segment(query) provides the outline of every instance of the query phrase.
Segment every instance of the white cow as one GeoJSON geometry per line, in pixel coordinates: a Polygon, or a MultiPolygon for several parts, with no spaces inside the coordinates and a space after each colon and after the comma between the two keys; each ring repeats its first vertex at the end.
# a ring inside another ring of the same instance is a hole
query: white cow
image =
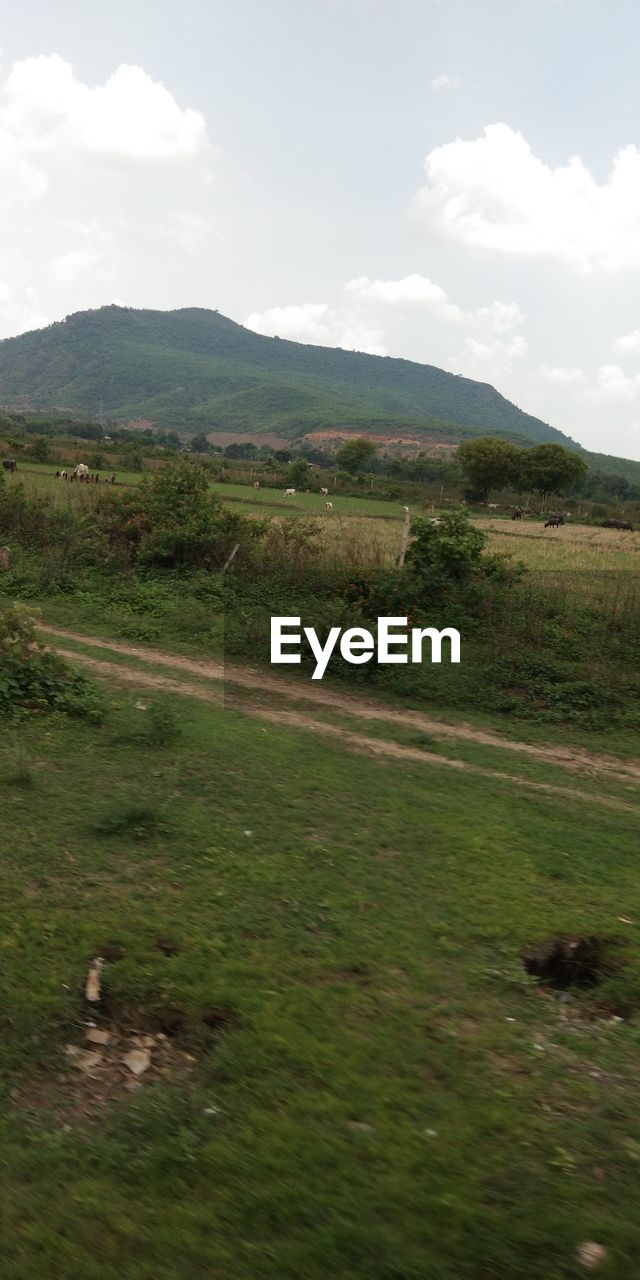
{"type": "Polygon", "coordinates": [[[325,503],[326,510],[329,511],[333,510],[333,504],[330,500],[325,503]]]}
{"type": "Polygon", "coordinates": [[[320,491],[323,496],[328,496],[328,488],[324,487],[321,487],[320,491]]]}
{"type": "Polygon", "coordinates": [[[284,492],[284,497],[295,497],[296,493],[296,488],[287,488],[284,492]]]}
{"type": "Polygon", "coordinates": [[[73,473],[74,476],[79,479],[85,479],[89,474],[89,467],[83,463],[79,463],[76,467],[73,473]]]}
{"type": "Polygon", "coordinates": [[[260,488],[260,482],[256,480],[253,484],[254,491],[255,490],[259,490],[260,488]]]}

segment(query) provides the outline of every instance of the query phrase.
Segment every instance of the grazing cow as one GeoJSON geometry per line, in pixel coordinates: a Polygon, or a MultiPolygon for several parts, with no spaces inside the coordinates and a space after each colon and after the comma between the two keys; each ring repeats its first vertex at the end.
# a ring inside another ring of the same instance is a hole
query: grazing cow
{"type": "Polygon", "coordinates": [[[522,509],[515,509],[512,513],[511,520],[521,520],[523,515],[522,509]]]}
{"type": "Polygon", "coordinates": [[[441,525],[442,522],[440,518],[429,518],[428,521],[429,524],[436,527],[441,525]]]}
{"type": "Polygon", "coordinates": [[[296,488],[287,488],[284,492],[284,497],[291,497],[295,498],[296,492],[296,488]]]}
{"type": "Polygon", "coordinates": [[[323,496],[327,497],[328,495],[328,488],[324,487],[321,487],[320,491],[323,496]]]}
{"type": "Polygon", "coordinates": [[[405,505],[403,505],[402,509],[407,515],[409,512],[409,507],[405,505]]]}
{"type": "Polygon", "coordinates": [[[556,528],[564,525],[564,516],[560,515],[550,515],[547,520],[544,527],[547,528],[556,528]]]}
{"type": "Polygon", "coordinates": [[[253,483],[253,487],[256,491],[260,489],[260,482],[258,481],[254,481],[253,483]]]}
{"type": "Polygon", "coordinates": [[[499,504],[495,503],[487,503],[487,508],[492,509],[498,509],[499,504]]]}
{"type": "Polygon", "coordinates": [[[633,525],[628,522],[617,520],[608,520],[602,523],[601,527],[633,532],[634,530],[633,525]]]}
{"type": "Polygon", "coordinates": [[[17,465],[14,459],[8,458],[3,460],[2,465],[4,471],[13,473],[17,471],[17,465]]]}
{"type": "Polygon", "coordinates": [[[329,511],[333,510],[333,503],[330,501],[326,501],[325,506],[326,510],[329,511]]]}

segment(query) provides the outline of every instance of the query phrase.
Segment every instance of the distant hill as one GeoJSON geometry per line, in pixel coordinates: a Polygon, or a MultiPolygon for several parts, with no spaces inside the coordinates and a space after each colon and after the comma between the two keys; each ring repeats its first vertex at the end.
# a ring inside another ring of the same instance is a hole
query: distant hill
{"type": "Polygon", "coordinates": [[[276,434],[292,439],[311,432],[350,430],[382,435],[411,436],[454,444],[471,435],[494,433],[519,443],[553,441],[578,448],[566,435],[518,408],[489,385],[410,361],[308,345],[257,335],[215,311],[193,308],[165,312],[110,306],[78,313],[48,327],[0,342],[0,404],[7,408],[62,410],[114,420],[146,419],[174,430],[276,434]]]}

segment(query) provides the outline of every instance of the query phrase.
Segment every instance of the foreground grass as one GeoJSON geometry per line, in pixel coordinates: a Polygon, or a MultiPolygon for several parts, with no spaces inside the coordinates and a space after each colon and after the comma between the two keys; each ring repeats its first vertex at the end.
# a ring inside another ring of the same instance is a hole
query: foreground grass
{"type": "Polygon", "coordinates": [[[638,1033],[633,1019],[611,1023],[612,1009],[631,1015],[640,995],[640,952],[631,920],[640,920],[636,818],[591,810],[587,828],[571,806],[484,780],[353,757],[305,732],[259,726],[239,715],[170,698],[164,700],[183,732],[169,748],[155,745],[137,698],[109,695],[110,711],[103,728],[37,719],[2,739],[3,846],[0,1077],[3,1095],[1,1215],[3,1274],[9,1280],[188,1280],[199,1274],[223,1279],[486,1280],[576,1276],[575,1247],[582,1239],[598,1240],[609,1248],[608,1276],[629,1277],[640,1253],[635,1203],[640,1132],[637,1119],[638,1033]],[[154,1011],[168,1002],[185,1013],[197,1066],[192,1084],[145,1087],[95,1121],[65,1128],[43,1084],[64,1069],[63,1048],[83,1024],[82,987],[88,959],[104,950],[121,957],[106,965],[105,986],[112,1006],[154,1011]],[[623,968],[584,999],[543,998],[521,969],[521,949],[556,930],[624,937],[623,968]],[[203,1035],[199,1015],[212,1005],[228,1008],[235,1016],[218,1038],[203,1035]],[[42,1106],[15,1110],[11,1092],[42,1080],[42,1106]],[[173,955],[157,950],[159,936],[173,939],[173,955]],[[140,830],[140,809],[156,819],[140,830]]]}

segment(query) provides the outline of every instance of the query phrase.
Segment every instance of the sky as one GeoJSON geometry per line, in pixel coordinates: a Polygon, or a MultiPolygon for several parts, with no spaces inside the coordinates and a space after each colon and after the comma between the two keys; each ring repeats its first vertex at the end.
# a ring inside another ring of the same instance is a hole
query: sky
{"type": "Polygon", "coordinates": [[[44,326],[75,311],[115,302],[140,308],[211,307],[264,334],[412,359],[491,383],[508,398],[594,450],[640,459],[640,10],[636,0],[289,0],[116,0],[97,6],[82,0],[20,0],[0,31],[0,338],[44,326]]]}

